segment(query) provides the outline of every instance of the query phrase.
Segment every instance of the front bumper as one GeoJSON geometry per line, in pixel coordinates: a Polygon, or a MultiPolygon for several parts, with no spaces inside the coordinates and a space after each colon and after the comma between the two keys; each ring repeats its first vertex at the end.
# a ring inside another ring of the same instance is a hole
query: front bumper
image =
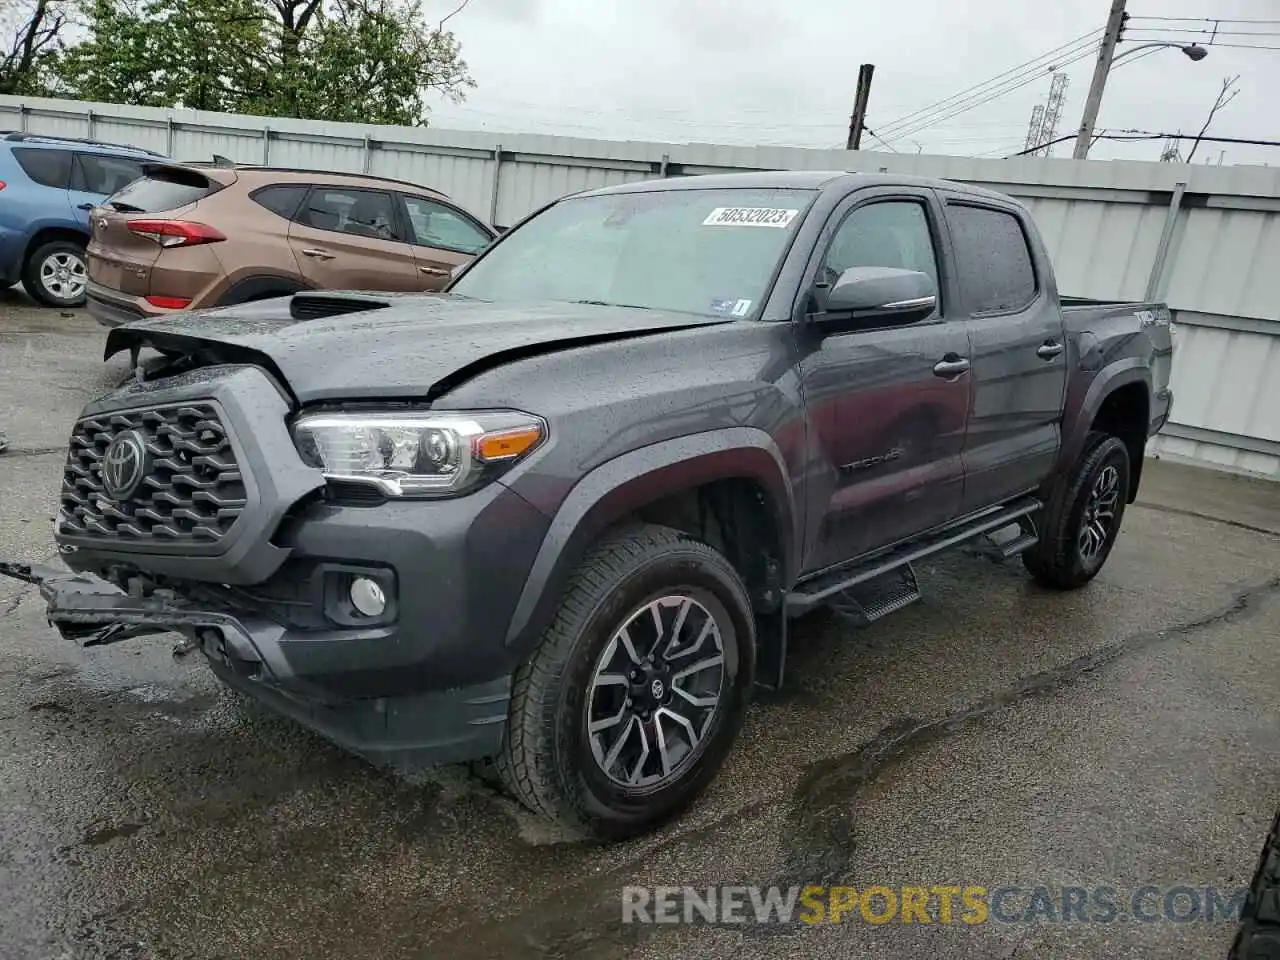
{"type": "Polygon", "coordinates": [[[465,686],[380,697],[347,698],[313,685],[297,673],[298,663],[290,649],[291,631],[272,620],[210,609],[173,597],[131,595],[98,578],[54,568],[0,563],[0,574],[39,586],[50,622],[64,637],[87,647],[113,643],[140,636],[176,631],[186,640],[175,652],[199,649],[207,659],[214,673],[230,686],[375,764],[411,771],[424,765],[478,759],[498,752],[505,728],[511,681],[510,674],[465,686]]]}

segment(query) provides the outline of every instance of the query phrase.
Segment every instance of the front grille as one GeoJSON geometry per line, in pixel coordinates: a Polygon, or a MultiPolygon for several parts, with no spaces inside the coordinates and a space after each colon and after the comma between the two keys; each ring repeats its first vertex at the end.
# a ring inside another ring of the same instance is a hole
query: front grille
{"type": "Polygon", "coordinates": [[[64,535],[108,538],[122,542],[151,543],[215,543],[229,532],[246,505],[245,483],[225,429],[213,404],[189,403],[141,411],[109,414],[79,421],[73,430],[61,493],[61,531],[64,535]],[[134,431],[146,451],[143,479],[132,494],[117,501],[108,494],[103,475],[104,455],[113,440],[126,431],[134,431]]]}

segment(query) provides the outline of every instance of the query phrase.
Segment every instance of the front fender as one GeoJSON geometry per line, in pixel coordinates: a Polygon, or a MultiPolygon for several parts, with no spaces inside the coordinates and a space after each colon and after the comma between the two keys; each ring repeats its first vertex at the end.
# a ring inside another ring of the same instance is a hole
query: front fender
{"type": "Polygon", "coordinates": [[[767,431],[748,427],[732,427],[663,441],[623,454],[593,469],[573,487],[556,512],[526,580],[509,626],[506,643],[523,651],[534,644],[552,620],[570,576],[599,534],[640,508],[674,494],[718,480],[746,479],[758,482],[768,492],[777,515],[784,573],[789,583],[794,574],[800,533],[791,480],[780,450],[767,431]]]}

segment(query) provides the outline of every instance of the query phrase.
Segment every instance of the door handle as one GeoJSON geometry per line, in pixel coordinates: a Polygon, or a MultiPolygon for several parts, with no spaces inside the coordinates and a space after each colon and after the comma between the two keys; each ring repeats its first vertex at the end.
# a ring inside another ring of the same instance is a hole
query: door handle
{"type": "Polygon", "coordinates": [[[88,202],[77,205],[77,209],[84,211],[90,211],[94,208],[95,204],[88,202]]]}
{"type": "Polygon", "coordinates": [[[933,371],[938,377],[953,378],[969,371],[971,365],[969,360],[954,354],[948,354],[943,359],[933,366],[933,371]]]}
{"type": "Polygon", "coordinates": [[[1062,344],[1051,340],[1046,340],[1041,346],[1037,348],[1037,355],[1042,359],[1047,360],[1051,360],[1057,357],[1063,352],[1063,348],[1062,344]]]}
{"type": "Polygon", "coordinates": [[[449,276],[452,272],[449,270],[426,266],[420,266],[419,269],[422,273],[433,276],[449,276]]]}
{"type": "Polygon", "coordinates": [[[318,248],[303,248],[301,253],[306,256],[323,260],[333,259],[335,255],[318,248]]]}

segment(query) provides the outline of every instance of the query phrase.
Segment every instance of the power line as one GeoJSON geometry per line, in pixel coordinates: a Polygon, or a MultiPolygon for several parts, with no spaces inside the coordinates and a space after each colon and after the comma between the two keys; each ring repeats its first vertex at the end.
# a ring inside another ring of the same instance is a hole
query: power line
{"type": "MultiPolygon", "coordinates": [[[[1135,131],[1132,135],[1124,133],[1102,134],[1094,135],[1099,139],[1103,139],[1128,142],[1146,141],[1162,139],[1193,140],[1197,139],[1196,134],[1183,134],[1155,133],[1135,131]]],[[[1273,140],[1208,136],[1202,136],[1197,138],[1203,142],[1211,142],[1244,145],[1280,147],[1280,140],[1273,140]]],[[[1033,149],[1038,150],[1055,143],[1074,138],[1076,134],[1070,134],[1048,144],[1043,144],[1033,149]]],[[[1032,152],[1031,150],[1022,150],[1005,158],[1014,158],[1032,152]]]]}
{"type": "Polygon", "coordinates": [[[1011,75],[1023,73],[1027,68],[1032,68],[1039,74],[1048,62],[1061,55],[1074,53],[1082,42],[1091,41],[1102,31],[1095,29],[1025,62],[1017,65],[987,80],[967,88],[951,96],[927,105],[881,126],[885,129],[897,127],[915,121],[920,115],[947,109],[969,96],[980,96],[987,88],[1014,79],[1011,75]]]}
{"type": "MultiPolygon", "coordinates": [[[[989,92],[987,96],[955,105],[953,109],[940,115],[925,117],[896,129],[887,135],[890,139],[899,140],[941,122],[972,110],[993,100],[1011,93],[1043,78],[1043,69],[1024,78],[989,92]]],[[[1094,49],[1091,47],[1062,62],[1053,65],[1054,70],[1060,70],[1082,60],[1094,56],[1094,49]]]]}
{"type": "Polygon", "coordinates": [[[1215,43],[1205,44],[1206,48],[1254,49],[1259,50],[1280,50],[1280,45],[1264,45],[1248,44],[1226,43],[1215,43]]]}
{"type": "Polygon", "coordinates": [[[880,143],[893,153],[898,153],[899,151],[888,142],[883,139],[871,129],[864,126],[864,132],[868,134],[873,139],[880,143]]]}
{"type": "Polygon", "coordinates": [[[1280,31],[1237,31],[1202,29],[1158,27],[1143,28],[1139,27],[1126,29],[1126,34],[1135,31],[1139,32],[1167,34],[1171,33],[1180,34],[1189,34],[1196,36],[1217,37],[1221,36],[1250,37],[1269,37],[1280,36],[1280,31]]]}
{"type": "Polygon", "coordinates": [[[1142,20],[1147,20],[1167,22],[1184,22],[1242,24],[1257,24],[1280,25],[1280,20],[1270,19],[1245,19],[1176,17],[1141,16],[1130,17],[1130,22],[1142,20]]]}

